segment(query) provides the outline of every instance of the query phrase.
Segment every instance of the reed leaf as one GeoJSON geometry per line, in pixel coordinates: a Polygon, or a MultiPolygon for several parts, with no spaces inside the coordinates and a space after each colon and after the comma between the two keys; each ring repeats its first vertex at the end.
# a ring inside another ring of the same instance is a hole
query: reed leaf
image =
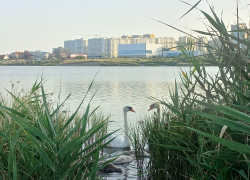
{"type": "Polygon", "coordinates": [[[38,145],[36,140],[29,132],[25,131],[26,134],[29,139],[34,147],[35,147],[38,152],[43,159],[46,164],[50,167],[50,169],[54,171],[55,170],[52,162],[51,161],[51,160],[44,150],[38,145]]]}
{"type": "Polygon", "coordinates": [[[9,116],[19,124],[22,128],[22,129],[31,133],[34,135],[35,135],[48,142],[53,145],[55,145],[55,143],[45,134],[38,129],[22,120],[18,118],[10,113],[9,112],[9,116]]]}
{"type": "Polygon", "coordinates": [[[167,148],[179,150],[192,152],[193,151],[186,148],[179,146],[169,145],[161,144],[157,144],[155,145],[167,148]]]}
{"type": "Polygon", "coordinates": [[[177,20],[174,22],[174,23],[178,21],[184,17],[185,16],[191,11],[195,8],[196,8],[196,6],[202,1],[200,0],[196,3],[196,4],[191,7],[191,9],[190,9],[183,15],[177,20]]]}
{"type": "Polygon", "coordinates": [[[216,116],[200,112],[196,111],[193,111],[193,113],[203,116],[212,120],[223,126],[224,125],[225,125],[231,128],[245,133],[250,134],[250,126],[239,122],[216,116]]]}
{"type": "Polygon", "coordinates": [[[250,147],[246,145],[239,143],[231,141],[221,138],[215,136],[201,131],[199,130],[194,129],[189,127],[186,127],[189,129],[198,133],[199,134],[209,138],[225,146],[226,146],[231,149],[240,153],[241,153],[245,154],[250,155],[250,147]]]}
{"type": "Polygon", "coordinates": [[[50,136],[53,138],[56,138],[56,134],[53,124],[48,108],[46,100],[46,98],[43,87],[41,87],[42,95],[43,103],[44,109],[45,107],[45,112],[47,116],[46,120],[47,120],[49,127],[50,136]]]}
{"type": "Polygon", "coordinates": [[[17,167],[16,161],[14,159],[13,164],[13,180],[18,180],[17,167]]]}

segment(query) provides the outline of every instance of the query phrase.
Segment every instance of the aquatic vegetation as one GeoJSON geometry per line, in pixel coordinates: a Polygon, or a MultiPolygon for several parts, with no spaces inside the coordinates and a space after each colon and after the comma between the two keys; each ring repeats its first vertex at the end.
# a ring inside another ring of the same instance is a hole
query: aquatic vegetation
{"type": "MultiPolygon", "coordinates": [[[[140,151],[145,145],[140,144],[147,143],[150,156],[150,160],[146,168],[147,178],[156,179],[250,179],[249,128],[250,111],[249,106],[250,101],[249,94],[250,70],[249,66],[250,60],[250,40],[233,36],[228,32],[224,23],[214,12],[211,7],[212,16],[203,11],[200,11],[206,18],[209,23],[206,27],[207,32],[201,31],[195,31],[199,34],[209,36],[214,40],[215,46],[208,44],[203,44],[208,50],[209,54],[203,56],[203,60],[197,58],[192,56],[192,43],[180,47],[186,59],[190,61],[190,68],[186,71],[180,69],[180,74],[182,85],[178,87],[176,82],[174,89],[170,91],[170,99],[163,99],[151,98],[159,101],[164,108],[168,109],[169,113],[163,113],[161,121],[155,121],[155,116],[140,119],[135,133],[132,137],[135,149],[139,154],[136,158],[140,157],[140,151]],[[213,75],[207,73],[204,65],[204,61],[216,65],[219,69],[217,73],[213,75]],[[233,39],[237,43],[232,43],[233,39]]],[[[237,28],[237,34],[246,33],[250,35],[249,30],[237,28]]]]}
{"type": "Polygon", "coordinates": [[[1,179],[92,179],[96,179],[98,170],[104,167],[109,161],[105,162],[106,156],[100,156],[101,149],[108,144],[103,141],[111,134],[106,134],[108,119],[95,113],[98,107],[93,110],[90,107],[91,100],[81,116],[78,112],[93,83],[92,82],[86,94],[78,108],[72,115],[61,111],[63,105],[70,95],[65,99],[63,103],[59,104],[55,107],[50,103],[49,95],[44,92],[43,79],[39,82],[36,81],[29,92],[8,92],[11,97],[1,97],[0,106],[0,175],[1,179]],[[101,161],[104,163],[99,163],[101,161]]]}

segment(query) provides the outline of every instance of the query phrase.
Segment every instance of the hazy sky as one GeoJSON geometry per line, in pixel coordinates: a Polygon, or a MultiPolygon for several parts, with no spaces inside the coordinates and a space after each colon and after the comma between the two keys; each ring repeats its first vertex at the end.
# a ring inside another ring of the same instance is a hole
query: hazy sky
{"type": "MultiPolygon", "coordinates": [[[[139,34],[146,34],[150,33],[154,34],[158,37],[162,36],[178,38],[182,34],[164,25],[154,21],[144,16],[160,20],[188,32],[192,29],[204,30],[204,26],[199,18],[204,18],[199,10],[194,10],[182,19],[174,24],[173,23],[185,13],[191,7],[178,0],[0,0],[1,13],[0,14],[0,54],[6,54],[17,51],[31,50],[29,51],[39,50],[51,52],[53,47],[63,46],[64,40],[82,38],[92,38],[95,36],[86,36],[98,34],[102,37],[119,37],[124,34],[128,35],[139,34]]],[[[223,10],[223,18],[226,24],[230,24],[235,21],[236,7],[236,0],[208,0],[209,3],[214,6],[216,13],[220,15],[223,10]]],[[[248,0],[240,0],[239,5],[241,9],[239,15],[249,25],[250,15],[250,5],[245,7],[250,1],[248,0]]],[[[210,13],[209,7],[206,1],[202,0],[198,7],[203,10],[210,13]]],[[[195,4],[199,0],[185,0],[191,4],[195,4]]]]}

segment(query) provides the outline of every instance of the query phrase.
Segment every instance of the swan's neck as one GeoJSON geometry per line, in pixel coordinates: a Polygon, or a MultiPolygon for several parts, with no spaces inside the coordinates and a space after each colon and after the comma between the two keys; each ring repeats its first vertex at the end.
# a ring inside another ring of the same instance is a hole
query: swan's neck
{"type": "Polygon", "coordinates": [[[128,127],[127,116],[127,112],[124,111],[124,122],[125,134],[124,143],[130,143],[130,141],[128,135],[128,127]]]}
{"type": "Polygon", "coordinates": [[[161,113],[160,115],[160,113],[161,109],[160,111],[160,107],[161,106],[157,107],[157,119],[160,120],[161,113]]]}

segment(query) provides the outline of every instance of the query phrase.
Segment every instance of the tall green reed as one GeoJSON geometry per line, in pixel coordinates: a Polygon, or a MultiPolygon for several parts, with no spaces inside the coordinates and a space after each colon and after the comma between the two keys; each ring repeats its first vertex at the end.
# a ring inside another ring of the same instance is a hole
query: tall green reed
{"type": "MultiPolygon", "coordinates": [[[[214,12],[211,7],[212,16],[201,10],[208,22],[207,31],[195,31],[200,35],[210,36],[214,41],[215,47],[208,44],[203,44],[207,49],[209,53],[204,55],[202,59],[193,56],[193,43],[189,41],[189,44],[180,46],[184,56],[190,63],[189,69],[185,71],[180,68],[181,86],[176,83],[173,91],[170,91],[170,100],[165,99],[161,100],[157,99],[160,103],[172,112],[161,121],[154,123],[153,118],[143,119],[144,123],[140,127],[143,137],[140,141],[146,141],[149,147],[150,159],[147,170],[151,179],[250,179],[249,162],[249,100],[249,86],[250,74],[249,69],[250,47],[250,43],[249,39],[240,39],[231,35],[228,31],[224,23],[214,12]],[[204,66],[205,61],[218,67],[218,72],[214,75],[209,74],[204,66]],[[231,41],[236,40],[236,44],[231,41]]],[[[249,30],[242,30],[238,28],[238,34],[243,33],[250,35],[249,30]]],[[[197,4],[190,9],[190,11],[196,8],[197,4]]]]}
{"type": "Polygon", "coordinates": [[[100,155],[100,150],[108,144],[103,141],[111,134],[104,134],[98,135],[106,129],[108,119],[101,119],[88,128],[87,125],[98,107],[90,112],[90,101],[82,116],[78,116],[78,112],[88,93],[93,83],[92,82],[85,96],[76,111],[67,118],[61,110],[63,105],[70,95],[66,98],[62,104],[58,104],[56,108],[53,108],[48,101],[49,95],[45,93],[41,79],[40,83],[36,81],[29,92],[23,96],[20,94],[15,95],[14,93],[8,91],[14,101],[3,101],[4,98],[1,99],[0,106],[0,122],[1,126],[0,137],[0,177],[3,179],[88,179],[97,179],[97,171],[109,162],[98,164],[107,158],[100,155]],[[86,143],[95,137],[95,141],[90,144],[86,143]],[[69,125],[78,118],[73,127],[69,125]],[[10,106],[6,106],[6,102],[9,102],[10,106]]]}

